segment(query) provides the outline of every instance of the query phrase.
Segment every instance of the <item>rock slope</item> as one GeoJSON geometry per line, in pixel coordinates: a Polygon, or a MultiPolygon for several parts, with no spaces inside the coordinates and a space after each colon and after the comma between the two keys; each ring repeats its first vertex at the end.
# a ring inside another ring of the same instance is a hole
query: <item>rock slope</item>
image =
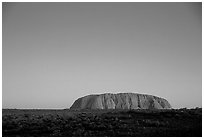
{"type": "Polygon", "coordinates": [[[116,94],[106,93],[105,94],[95,95],[90,95],[82,97],[76,100],[72,106],[71,105],[70,109],[167,109],[171,108],[171,106],[167,100],[165,99],[150,95],[134,93],[120,93],[116,94]]]}

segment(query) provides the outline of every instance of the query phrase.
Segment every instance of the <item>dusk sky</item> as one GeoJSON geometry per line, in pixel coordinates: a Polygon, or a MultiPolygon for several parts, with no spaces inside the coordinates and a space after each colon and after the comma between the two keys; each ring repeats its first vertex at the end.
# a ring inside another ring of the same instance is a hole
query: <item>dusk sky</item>
{"type": "Polygon", "coordinates": [[[101,94],[107,92],[117,93],[118,92],[135,92],[158,96],[167,99],[173,108],[186,108],[202,107],[202,3],[139,3],[136,2],[132,3],[2,3],[2,27],[2,73],[3,77],[2,84],[2,108],[69,108],[76,99],[83,96],[91,94],[101,94]]]}

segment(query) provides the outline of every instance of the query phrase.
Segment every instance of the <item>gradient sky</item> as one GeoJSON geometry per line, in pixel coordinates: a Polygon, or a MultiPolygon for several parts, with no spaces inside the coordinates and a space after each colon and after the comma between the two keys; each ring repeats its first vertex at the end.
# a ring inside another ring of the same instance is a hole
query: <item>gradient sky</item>
{"type": "Polygon", "coordinates": [[[90,94],[99,94],[107,92],[136,92],[154,95],[161,97],[166,98],[174,108],[178,108],[185,107],[189,108],[196,107],[202,107],[202,3],[2,3],[3,10],[2,19],[3,33],[2,38],[3,42],[2,51],[3,64],[2,97],[2,108],[69,108],[74,101],[78,98],[90,94]]]}

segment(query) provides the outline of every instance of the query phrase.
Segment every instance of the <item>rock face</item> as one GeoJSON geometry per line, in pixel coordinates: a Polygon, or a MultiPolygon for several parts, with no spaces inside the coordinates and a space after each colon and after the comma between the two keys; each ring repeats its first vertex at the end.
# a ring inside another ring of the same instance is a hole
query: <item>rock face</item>
{"type": "Polygon", "coordinates": [[[116,94],[106,93],[107,94],[94,95],[90,95],[77,99],[74,103],[70,108],[71,109],[170,109],[171,107],[171,106],[167,100],[155,96],[142,94],[134,93],[120,93],[116,94]]]}

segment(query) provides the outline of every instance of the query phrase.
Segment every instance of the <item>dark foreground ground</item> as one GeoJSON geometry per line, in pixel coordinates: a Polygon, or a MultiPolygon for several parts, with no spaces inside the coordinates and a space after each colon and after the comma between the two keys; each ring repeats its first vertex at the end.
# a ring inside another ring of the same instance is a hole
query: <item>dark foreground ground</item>
{"type": "Polygon", "coordinates": [[[200,137],[202,136],[202,111],[201,107],[196,109],[162,110],[96,110],[92,111],[86,110],[81,111],[65,110],[31,110],[3,109],[2,114],[2,133],[3,137],[8,136],[12,137],[15,136],[27,136],[31,137],[36,136],[40,137],[59,136],[73,136],[77,137],[78,136],[82,137],[87,136],[103,137],[108,136],[118,137],[121,136],[141,136],[154,137],[159,136],[163,137],[180,136],[185,137],[189,136],[200,137]]]}

